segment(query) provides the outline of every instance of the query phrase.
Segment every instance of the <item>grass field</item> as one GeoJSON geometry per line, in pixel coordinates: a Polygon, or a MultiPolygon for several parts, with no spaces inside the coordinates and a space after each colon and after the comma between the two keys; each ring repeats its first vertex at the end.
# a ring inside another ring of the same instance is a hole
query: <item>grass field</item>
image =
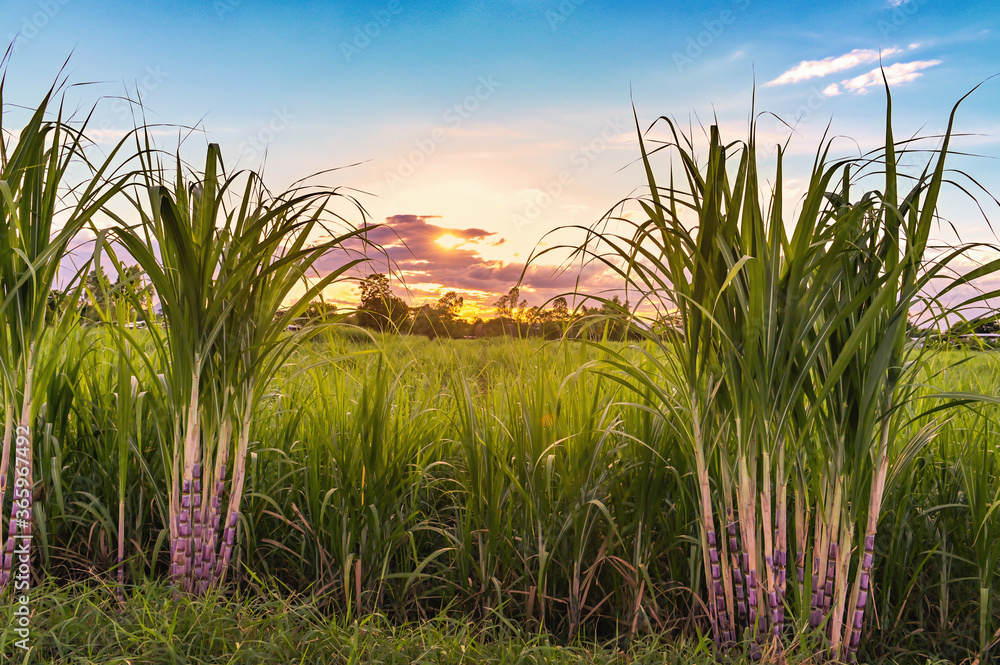
{"type": "MultiPolygon", "coordinates": [[[[245,653],[225,662],[281,662],[282,643],[306,630],[318,651],[353,663],[351,653],[387,660],[422,657],[429,662],[463,662],[455,648],[476,646],[496,662],[532,662],[544,655],[576,662],[612,662],[622,645],[672,643],[635,653],[654,662],[686,662],[705,623],[704,609],[692,591],[702,589],[694,474],[676,448],[668,418],[640,404],[615,380],[605,351],[577,341],[443,340],[329,331],[308,342],[270,383],[266,399],[255,416],[235,580],[240,591],[231,603],[175,604],[160,584],[170,562],[165,533],[164,462],[153,422],[156,405],[137,396],[125,495],[126,604],[115,602],[116,509],[120,499],[116,459],[119,440],[117,392],[120,355],[99,328],[77,329],[63,350],[75,359],[49,392],[43,479],[54,490],[38,502],[42,568],[50,580],[37,601],[37,649],[70,662],[97,662],[112,657],[198,662],[236,642],[259,643],[273,661],[245,653]],[[106,627],[106,633],[87,630],[94,622],[106,627]]],[[[905,446],[906,434],[924,427],[927,416],[907,424],[894,450],[882,524],[876,546],[876,620],[867,625],[861,660],[970,659],[978,649],[980,602],[989,603],[985,631],[998,628],[997,523],[996,407],[979,406],[942,414],[939,434],[914,456],[905,446]]],[[[974,389],[997,395],[999,353],[943,352],[933,358],[924,380],[942,390],[974,389]]],[[[610,347],[638,360],[638,350],[622,343],[610,347]]],[[[4,652],[16,637],[8,631],[4,652]]]]}
{"type": "MultiPolygon", "coordinates": [[[[5,422],[0,469],[0,509],[8,518],[0,576],[11,618],[0,638],[3,654],[50,662],[229,662],[630,660],[691,661],[921,662],[933,658],[984,663],[998,656],[1000,535],[997,354],[916,346],[907,335],[914,320],[942,328],[1000,295],[975,289],[1000,270],[1000,259],[967,263],[992,248],[960,246],[943,255],[933,242],[941,190],[969,177],[945,168],[959,101],[918,175],[903,164],[921,140],[895,141],[888,86],[884,145],[863,157],[837,161],[822,144],[792,219],[787,216],[782,151],[760,163],[753,122],[745,140],[726,143],[715,125],[701,141],[664,116],[637,138],[646,181],[637,194],[582,233],[577,247],[544,246],[532,260],[557,250],[600,267],[625,298],[579,293],[602,307],[563,314],[564,340],[434,340],[335,326],[294,326],[325,288],[363,269],[372,247],[366,213],[349,189],[299,185],[272,193],[259,172],[226,173],[219,145],[209,143],[202,167],[158,151],[146,126],[98,157],[84,123],[63,120],[48,94],[19,131],[4,131],[0,162],[0,373],[5,422]],[[88,228],[96,234],[93,259],[70,277],[59,273],[72,244],[88,228]]],[[[370,280],[358,322],[401,323],[412,314],[383,278],[370,280]]],[[[501,329],[515,332],[522,309],[512,288],[501,329]]]]}

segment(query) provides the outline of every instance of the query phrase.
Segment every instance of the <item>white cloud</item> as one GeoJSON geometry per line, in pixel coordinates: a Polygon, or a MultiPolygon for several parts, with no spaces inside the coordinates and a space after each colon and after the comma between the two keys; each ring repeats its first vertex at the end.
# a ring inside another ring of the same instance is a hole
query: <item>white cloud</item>
{"type": "Polygon", "coordinates": [[[823,95],[827,97],[837,96],[841,94],[841,91],[836,83],[832,83],[822,90],[823,95]]]}
{"type": "Polygon", "coordinates": [[[941,60],[930,60],[928,61],[914,61],[906,63],[898,63],[882,69],[874,69],[867,73],[842,82],[843,89],[860,94],[866,93],[868,88],[883,86],[883,70],[886,82],[891,86],[899,85],[910,82],[922,76],[919,71],[940,64],[941,60]]]}
{"type": "Polygon", "coordinates": [[[880,51],[873,49],[856,49],[847,54],[815,61],[803,61],[767,84],[767,86],[774,86],[795,83],[812,78],[824,76],[846,70],[861,64],[879,61],[880,56],[885,57],[901,52],[901,49],[893,47],[880,51]]]}

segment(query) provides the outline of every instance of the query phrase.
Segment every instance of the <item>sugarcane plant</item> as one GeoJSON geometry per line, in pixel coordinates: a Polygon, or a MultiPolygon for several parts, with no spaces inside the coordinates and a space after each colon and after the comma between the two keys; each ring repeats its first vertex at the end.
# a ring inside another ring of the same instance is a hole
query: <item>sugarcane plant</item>
{"type": "MultiPolygon", "coordinates": [[[[666,117],[667,139],[652,149],[649,136],[639,131],[639,143],[649,194],[638,199],[641,216],[608,217],[577,252],[617,273],[655,314],[655,322],[640,327],[652,344],[642,348],[643,364],[609,348],[609,370],[646,399],[676,433],[694,471],[702,562],[691,588],[705,587],[704,603],[716,647],[721,653],[741,645],[753,660],[780,649],[795,635],[818,635],[828,659],[853,660],[859,644],[872,581],[875,541],[889,467],[907,463],[934,434],[933,423],[900,441],[900,408],[914,393],[909,380],[925,356],[906,342],[907,322],[933,280],[941,294],[996,271],[996,261],[964,274],[952,266],[974,246],[928,250],[953,132],[957,103],[940,147],[929,151],[930,163],[919,176],[898,173],[900,154],[919,151],[913,140],[896,144],[892,131],[891,99],[887,85],[885,146],[859,158],[831,160],[832,141],[823,140],[795,219],[787,219],[783,199],[783,146],[777,149],[774,179],[769,191],[759,180],[755,121],[751,121],[748,141],[725,144],[716,125],[710,128],[706,163],[699,163],[695,142],[666,117]],[[661,184],[654,174],[653,155],[668,151],[673,160],[669,184],[661,184]],[[854,197],[853,187],[880,178],[883,186],[854,197]]],[[[979,294],[954,307],[976,304],[986,296],[979,294]]],[[[955,309],[946,307],[927,316],[943,317],[955,309]]]]}
{"type": "Polygon", "coordinates": [[[121,186],[122,179],[113,168],[124,142],[118,143],[98,165],[89,161],[84,133],[89,116],[78,122],[65,115],[61,102],[53,115],[52,105],[64,84],[56,81],[17,132],[7,126],[9,111],[3,100],[4,76],[0,78],[0,282],[0,380],[3,392],[4,426],[3,450],[0,454],[0,506],[10,483],[13,497],[0,569],[0,587],[6,588],[16,565],[17,589],[30,580],[31,539],[34,514],[33,495],[43,489],[36,487],[34,461],[39,415],[48,386],[61,369],[59,347],[49,340],[66,339],[74,322],[82,272],[62,262],[71,243],[81,229],[93,221],[121,186]],[[86,174],[72,185],[67,173],[86,174]]]}
{"type": "Polygon", "coordinates": [[[327,286],[342,278],[363,258],[348,252],[364,244],[365,225],[351,225],[333,206],[340,198],[364,219],[364,210],[353,196],[340,190],[299,186],[278,195],[269,193],[258,172],[226,174],[218,145],[209,144],[203,173],[190,173],[178,156],[171,178],[147,136],[138,151],[143,179],[127,192],[140,221],[134,226],[119,217],[117,227],[102,236],[102,248],[123,274],[122,250],[142,268],[159,302],[158,316],[136,300],[136,310],[146,322],[152,350],[147,353],[136,335],[120,329],[152,376],[162,373],[162,380],[146,387],[158,397],[161,452],[169,478],[170,579],[177,589],[200,595],[225,581],[236,542],[251,434],[251,419],[274,374],[298,343],[317,327],[290,334],[285,330],[327,286]],[[343,250],[322,276],[312,272],[318,261],[336,249],[343,250]],[[300,285],[303,293],[295,302],[287,302],[300,285]]]}

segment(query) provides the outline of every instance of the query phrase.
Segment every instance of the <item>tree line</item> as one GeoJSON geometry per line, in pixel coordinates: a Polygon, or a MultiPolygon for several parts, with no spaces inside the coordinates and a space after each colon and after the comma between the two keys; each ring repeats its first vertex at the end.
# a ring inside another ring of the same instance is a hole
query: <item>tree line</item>
{"type": "Polygon", "coordinates": [[[561,296],[552,300],[550,306],[529,306],[516,284],[492,304],[494,317],[461,318],[460,314],[465,304],[464,299],[454,291],[447,292],[435,302],[411,307],[391,290],[388,275],[374,272],[362,280],[360,286],[361,296],[352,321],[362,327],[383,332],[399,332],[436,338],[497,337],[505,336],[556,339],[565,335],[576,337],[583,335],[621,340],[629,337],[629,303],[621,301],[618,296],[594,306],[583,305],[571,310],[567,299],[561,296]]]}
{"type": "MultiPolygon", "coordinates": [[[[309,325],[342,321],[375,331],[419,335],[430,338],[531,337],[557,339],[563,336],[578,337],[585,334],[590,337],[620,340],[637,336],[629,331],[629,303],[616,296],[598,305],[582,305],[571,310],[565,297],[556,297],[546,306],[529,306],[516,284],[492,303],[493,317],[464,318],[459,315],[465,306],[464,298],[453,291],[447,292],[435,302],[412,306],[392,292],[387,274],[371,273],[360,282],[360,298],[355,311],[345,316],[334,303],[314,299],[295,319],[289,319],[288,327],[294,329],[309,325]]],[[[99,266],[85,276],[85,286],[77,310],[83,323],[115,322],[125,324],[154,316],[154,290],[138,266],[128,266],[114,280],[99,266]],[[146,315],[136,310],[135,303],[140,303],[146,315]]],[[[53,290],[49,298],[51,314],[61,313],[68,305],[62,292],[53,290]]]]}

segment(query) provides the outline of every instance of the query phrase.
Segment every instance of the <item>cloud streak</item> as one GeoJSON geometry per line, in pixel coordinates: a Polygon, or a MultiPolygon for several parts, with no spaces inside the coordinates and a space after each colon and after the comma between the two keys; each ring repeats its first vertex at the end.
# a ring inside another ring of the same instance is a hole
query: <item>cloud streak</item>
{"type": "Polygon", "coordinates": [[[921,70],[941,64],[941,60],[928,60],[926,61],[915,61],[904,63],[898,63],[882,69],[874,69],[862,75],[843,81],[842,85],[846,91],[864,95],[869,88],[883,86],[883,70],[885,75],[885,80],[889,86],[896,86],[911,82],[922,76],[921,70]]]}
{"type": "Polygon", "coordinates": [[[803,61],[766,84],[769,87],[790,84],[814,78],[821,77],[840,72],[860,65],[879,61],[880,57],[884,58],[902,52],[902,49],[893,47],[880,51],[873,49],[856,49],[844,55],[811,61],[803,61]]]}

